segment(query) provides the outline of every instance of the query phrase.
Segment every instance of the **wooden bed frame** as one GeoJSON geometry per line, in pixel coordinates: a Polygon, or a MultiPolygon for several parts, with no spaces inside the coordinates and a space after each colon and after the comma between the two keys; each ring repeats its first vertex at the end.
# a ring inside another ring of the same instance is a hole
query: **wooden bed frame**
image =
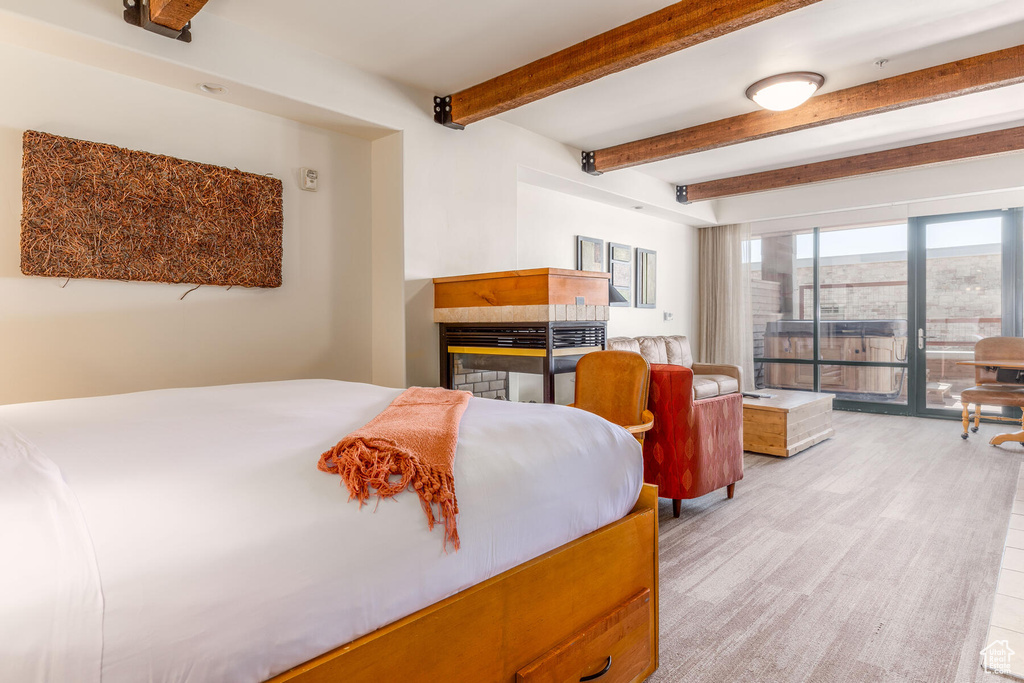
{"type": "Polygon", "coordinates": [[[378,683],[382,681],[467,681],[480,682],[571,681],[606,670],[608,675],[595,678],[603,683],[644,680],[658,668],[658,487],[645,484],[635,507],[628,516],[270,679],[270,683],[378,683]]]}

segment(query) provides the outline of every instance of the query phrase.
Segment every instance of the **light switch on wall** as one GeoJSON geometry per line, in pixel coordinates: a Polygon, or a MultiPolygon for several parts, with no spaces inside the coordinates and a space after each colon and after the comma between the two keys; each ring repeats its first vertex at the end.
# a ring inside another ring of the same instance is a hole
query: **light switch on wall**
{"type": "Polygon", "coordinates": [[[674,316],[672,312],[665,311],[663,315],[664,317],[664,321],[669,321],[673,320],[674,316]]]}
{"type": "Polygon", "coordinates": [[[307,168],[300,168],[300,174],[301,190],[316,192],[318,188],[318,170],[307,168]]]}

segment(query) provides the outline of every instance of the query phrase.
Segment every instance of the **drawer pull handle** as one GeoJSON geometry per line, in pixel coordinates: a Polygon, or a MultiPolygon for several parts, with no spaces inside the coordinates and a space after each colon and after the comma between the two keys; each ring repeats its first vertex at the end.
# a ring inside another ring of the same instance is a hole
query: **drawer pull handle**
{"type": "Polygon", "coordinates": [[[612,662],[612,657],[608,655],[606,663],[604,667],[600,672],[587,676],[582,677],[579,679],[581,683],[588,681],[592,681],[597,679],[603,676],[610,670],[612,662]]]}

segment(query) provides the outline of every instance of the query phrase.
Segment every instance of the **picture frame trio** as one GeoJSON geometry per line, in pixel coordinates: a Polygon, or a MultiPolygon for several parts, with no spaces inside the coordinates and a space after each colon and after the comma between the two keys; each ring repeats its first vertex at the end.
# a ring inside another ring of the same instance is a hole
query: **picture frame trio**
{"type": "Polygon", "coordinates": [[[656,308],[657,255],[655,251],[638,247],[635,250],[636,269],[633,268],[634,250],[628,245],[609,242],[607,252],[607,271],[605,265],[605,248],[603,240],[577,235],[576,240],[576,269],[591,272],[611,272],[611,285],[625,300],[619,303],[611,303],[610,306],[629,307],[631,304],[638,308],[656,308]]]}

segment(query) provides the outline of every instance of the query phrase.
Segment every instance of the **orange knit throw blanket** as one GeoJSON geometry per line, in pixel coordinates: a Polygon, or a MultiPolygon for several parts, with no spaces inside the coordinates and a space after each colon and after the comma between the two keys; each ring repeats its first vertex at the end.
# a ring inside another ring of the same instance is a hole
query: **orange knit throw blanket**
{"type": "Polygon", "coordinates": [[[429,528],[433,529],[436,520],[433,508],[436,504],[446,529],[444,547],[450,542],[455,550],[460,549],[456,523],[458,508],[454,487],[454,462],[460,421],[471,395],[467,392],[433,388],[414,387],[404,391],[392,404],[367,424],[344,438],[334,447],[321,455],[318,466],[321,471],[339,474],[350,492],[350,499],[357,498],[361,507],[370,496],[370,488],[374,489],[379,499],[393,497],[411,485],[417,491],[428,520],[429,528]]]}

